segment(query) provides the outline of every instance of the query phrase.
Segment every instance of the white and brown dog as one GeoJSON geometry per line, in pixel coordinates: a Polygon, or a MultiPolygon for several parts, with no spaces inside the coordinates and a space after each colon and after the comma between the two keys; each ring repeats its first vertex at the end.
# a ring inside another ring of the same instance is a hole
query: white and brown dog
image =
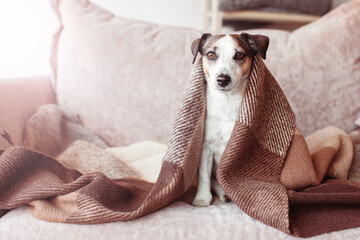
{"type": "Polygon", "coordinates": [[[196,40],[192,44],[192,52],[194,56],[194,62],[198,53],[201,53],[206,82],[206,117],[204,139],[201,160],[199,168],[199,177],[197,194],[193,202],[194,206],[209,206],[212,200],[211,187],[223,202],[228,200],[224,191],[216,180],[216,170],[231,134],[235,123],[246,86],[248,81],[252,66],[252,59],[258,52],[264,60],[269,42],[269,38],[261,35],[253,35],[242,33],[243,34],[221,35],[202,34],[202,37],[196,40]]]}

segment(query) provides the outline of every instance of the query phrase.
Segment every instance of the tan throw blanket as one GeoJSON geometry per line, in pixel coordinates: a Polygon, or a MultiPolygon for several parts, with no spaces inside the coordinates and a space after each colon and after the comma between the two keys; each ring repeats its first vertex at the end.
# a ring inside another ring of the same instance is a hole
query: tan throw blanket
{"type": "MultiPolygon", "coordinates": [[[[295,125],[295,117],[282,91],[260,58],[256,56],[253,61],[253,67],[250,78],[234,129],[219,166],[217,176],[219,182],[229,197],[247,214],[288,234],[307,237],[338,230],[360,226],[360,182],[347,180],[353,157],[353,144],[349,135],[333,127],[326,128],[309,137],[308,142],[310,148],[295,125]]],[[[205,109],[205,99],[204,76],[200,60],[194,69],[182,99],[170,138],[168,149],[163,159],[162,167],[157,181],[153,184],[140,179],[128,177],[112,180],[100,172],[84,173],[66,168],[53,158],[28,148],[20,147],[11,147],[0,155],[0,213],[27,203],[33,216],[50,221],[87,224],[134,219],[162,208],[185,194],[195,180],[201,152],[203,136],[205,109]]],[[[352,176],[359,176],[355,171],[352,176]]],[[[72,158],[70,154],[65,157],[72,158]]]]}

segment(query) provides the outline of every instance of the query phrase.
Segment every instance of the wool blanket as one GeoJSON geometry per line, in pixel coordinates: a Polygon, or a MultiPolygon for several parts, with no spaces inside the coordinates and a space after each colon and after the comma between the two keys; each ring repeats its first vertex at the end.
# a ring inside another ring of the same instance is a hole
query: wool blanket
{"type": "MultiPolygon", "coordinates": [[[[307,237],[338,230],[360,226],[360,183],[347,179],[353,162],[353,143],[349,135],[334,127],[327,128],[315,133],[305,141],[296,125],[294,114],[280,87],[266,67],[261,58],[257,54],[254,58],[250,77],[233,131],[218,168],[217,179],[229,198],[250,216],[291,235],[307,237]]],[[[8,210],[27,204],[33,215],[41,219],[58,222],[86,224],[134,219],[155,211],[178,199],[187,192],[195,180],[200,157],[203,137],[205,113],[205,86],[201,59],[195,66],[182,98],[171,134],[167,151],[163,159],[161,170],[156,182],[152,183],[133,177],[110,179],[100,172],[81,173],[74,169],[69,169],[49,155],[33,149],[16,146],[8,148],[0,155],[0,216],[8,210]]],[[[355,178],[359,173],[352,171],[355,178]]]]}

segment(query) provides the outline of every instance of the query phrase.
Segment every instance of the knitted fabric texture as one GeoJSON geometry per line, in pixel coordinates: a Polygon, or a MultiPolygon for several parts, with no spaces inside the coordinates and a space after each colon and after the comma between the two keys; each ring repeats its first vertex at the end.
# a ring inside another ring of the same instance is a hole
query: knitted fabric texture
{"type": "MultiPolygon", "coordinates": [[[[252,71],[232,134],[220,162],[217,172],[217,178],[227,195],[248,215],[291,235],[307,237],[338,230],[360,226],[360,182],[346,180],[353,157],[353,144],[349,136],[338,128],[329,127],[315,133],[305,140],[296,126],[294,113],[281,89],[258,55],[253,58],[252,71]]],[[[155,211],[178,199],[187,192],[196,178],[202,147],[205,113],[205,85],[201,59],[194,68],[182,98],[171,134],[167,153],[164,157],[161,171],[157,181],[153,184],[140,179],[132,178],[110,179],[100,172],[82,174],[76,170],[66,168],[53,158],[25,147],[10,147],[0,155],[0,215],[9,210],[25,204],[34,216],[48,221],[85,224],[134,219],[155,211]]]]}

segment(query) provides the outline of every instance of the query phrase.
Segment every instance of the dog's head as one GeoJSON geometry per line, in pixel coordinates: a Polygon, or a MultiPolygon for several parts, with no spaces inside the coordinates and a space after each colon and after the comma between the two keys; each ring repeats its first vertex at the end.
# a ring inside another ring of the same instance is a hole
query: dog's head
{"type": "Polygon", "coordinates": [[[203,60],[203,68],[208,86],[221,91],[229,91],[238,87],[248,79],[252,65],[252,58],[258,53],[264,60],[266,57],[266,53],[269,43],[269,38],[262,35],[251,35],[246,33],[226,35],[212,35],[206,33],[192,43],[191,49],[194,57],[193,62],[194,64],[197,54],[200,53],[203,60]]]}

